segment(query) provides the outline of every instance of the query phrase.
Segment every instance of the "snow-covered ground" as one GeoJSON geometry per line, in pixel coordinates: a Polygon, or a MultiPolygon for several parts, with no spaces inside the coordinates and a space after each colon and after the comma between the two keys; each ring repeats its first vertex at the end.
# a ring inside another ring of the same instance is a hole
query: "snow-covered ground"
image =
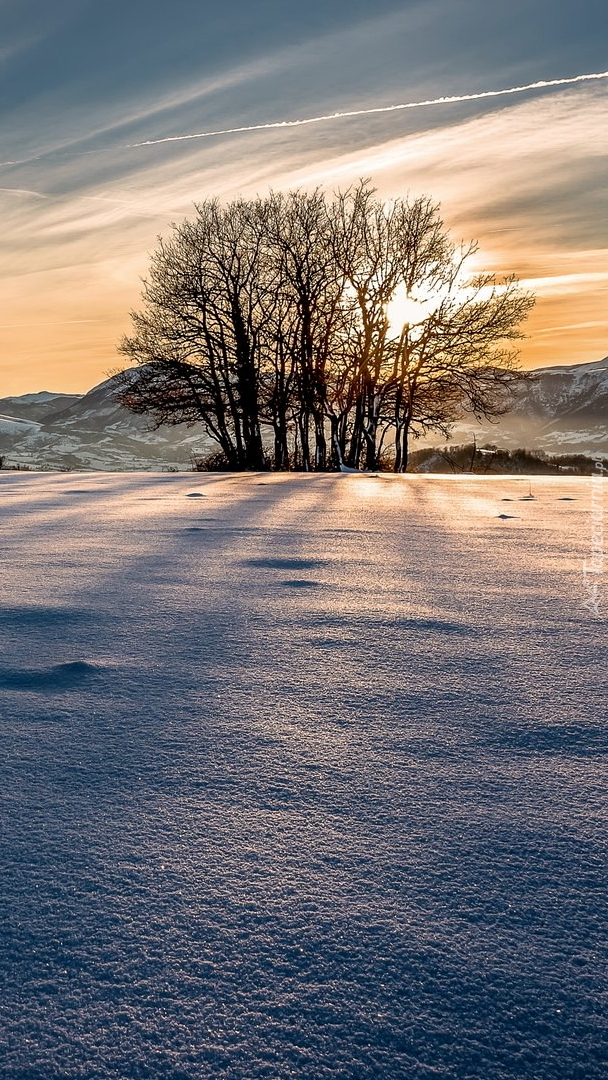
{"type": "Polygon", "coordinates": [[[581,564],[589,555],[591,480],[548,476],[529,482],[519,477],[29,474],[0,474],[3,567],[0,668],[2,845],[0,1069],[1,1080],[402,1080],[594,1080],[606,1076],[608,1053],[605,968],[608,922],[606,826],[605,619],[586,610],[581,564]]]}

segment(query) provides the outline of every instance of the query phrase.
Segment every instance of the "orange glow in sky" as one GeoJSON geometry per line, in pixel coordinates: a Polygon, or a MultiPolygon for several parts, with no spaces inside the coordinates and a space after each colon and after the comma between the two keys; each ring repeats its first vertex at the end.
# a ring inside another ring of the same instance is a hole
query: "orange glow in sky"
{"type": "MultiPolygon", "coordinates": [[[[112,96],[109,75],[105,92],[93,96],[93,77],[79,67],[66,91],[54,85],[42,96],[9,109],[0,170],[3,251],[0,260],[0,395],[38,391],[85,392],[122,364],[116,345],[130,327],[129,312],[139,304],[141,284],[159,235],[193,212],[193,203],[215,195],[225,200],[292,188],[344,189],[361,178],[369,178],[382,198],[428,195],[437,203],[454,242],[478,240],[477,270],[517,275],[538,297],[520,349],[524,367],[596,361],[608,353],[608,190],[605,182],[608,153],[608,80],[601,78],[488,99],[488,89],[532,84],[505,55],[496,71],[453,68],[449,78],[431,83],[416,47],[440,50],[432,15],[426,13],[412,38],[412,3],[405,6],[318,33],[313,45],[288,43],[266,53],[261,28],[258,54],[246,61],[231,60],[213,72],[196,71],[195,55],[188,76],[167,72],[161,88],[141,68],[137,88],[124,84],[124,100],[112,96]],[[455,87],[452,103],[391,111],[390,102],[422,102],[449,95],[455,87]],[[408,49],[413,81],[396,89],[404,77],[398,45],[408,49]],[[272,126],[289,117],[329,117],[297,126],[272,126]],[[238,128],[238,133],[191,140],[191,134],[238,128]],[[77,88],[88,87],[90,100],[80,103],[77,88]]],[[[555,69],[539,72],[548,83],[560,73],[555,69]]],[[[508,47],[494,36],[487,39],[494,50],[508,47]]],[[[484,8],[475,25],[495,18],[484,8]]],[[[529,54],[526,71],[533,77],[535,55],[529,54]]],[[[460,55],[452,41],[451,62],[457,66],[460,55]]]]}

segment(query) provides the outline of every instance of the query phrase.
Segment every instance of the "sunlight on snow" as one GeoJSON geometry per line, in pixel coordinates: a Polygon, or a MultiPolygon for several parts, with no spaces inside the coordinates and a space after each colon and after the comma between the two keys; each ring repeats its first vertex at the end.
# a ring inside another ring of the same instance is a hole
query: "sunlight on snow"
{"type": "Polygon", "coordinates": [[[589,478],[535,477],[508,477],[345,474],[2,474],[3,554],[8,568],[0,610],[3,840],[2,1060],[11,1076],[115,1079],[132,1074],[244,1080],[293,1076],[306,1080],[419,1076],[436,1075],[521,1080],[524,1053],[534,1076],[604,1078],[593,1052],[602,1036],[605,934],[605,699],[601,661],[604,626],[584,609],[582,561],[589,552],[589,478]]]}

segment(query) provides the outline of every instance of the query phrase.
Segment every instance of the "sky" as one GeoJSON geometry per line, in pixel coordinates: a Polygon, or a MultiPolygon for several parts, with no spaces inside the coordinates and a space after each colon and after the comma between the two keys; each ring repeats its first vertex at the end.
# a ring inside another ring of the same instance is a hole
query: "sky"
{"type": "Polygon", "coordinates": [[[478,269],[518,275],[538,296],[520,353],[524,367],[596,361],[608,353],[608,47],[608,8],[604,0],[387,0],[310,0],[303,6],[288,0],[221,0],[52,0],[0,0],[0,204],[3,241],[0,253],[0,396],[44,390],[83,393],[122,365],[116,347],[140,301],[142,282],[159,237],[193,213],[193,203],[216,195],[223,200],[293,188],[337,190],[368,176],[382,197],[429,195],[438,202],[453,240],[479,241],[478,269]],[[492,96],[475,96],[548,82],[556,84],[492,96]],[[295,119],[315,122],[272,127],[295,119]],[[429,105],[438,98],[466,98],[429,105]]]}

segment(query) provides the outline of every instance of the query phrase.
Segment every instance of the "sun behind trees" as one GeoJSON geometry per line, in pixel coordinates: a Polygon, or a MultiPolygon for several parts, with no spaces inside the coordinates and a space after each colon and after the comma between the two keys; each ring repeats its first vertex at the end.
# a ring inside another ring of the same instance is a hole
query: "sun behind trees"
{"type": "Polygon", "coordinates": [[[329,200],[322,191],[279,193],[222,206],[214,199],[196,206],[196,218],[174,226],[171,239],[159,242],[144,289],[143,310],[132,315],[134,329],[119,350],[139,366],[118,375],[118,399],[133,412],[150,414],[158,424],[201,423],[222,451],[228,469],[377,469],[387,459],[396,472],[406,470],[409,438],[432,430],[447,435],[452,423],[469,411],[477,417],[494,417],[508,410],[518,384],[524,379],[511,344],[535,300],[510,278],[500,282],[488,274],[466,274],[477,244],[457,248],[450,240],[436,205],[427,197],[381,203],[365,181],[329,200]]]}

